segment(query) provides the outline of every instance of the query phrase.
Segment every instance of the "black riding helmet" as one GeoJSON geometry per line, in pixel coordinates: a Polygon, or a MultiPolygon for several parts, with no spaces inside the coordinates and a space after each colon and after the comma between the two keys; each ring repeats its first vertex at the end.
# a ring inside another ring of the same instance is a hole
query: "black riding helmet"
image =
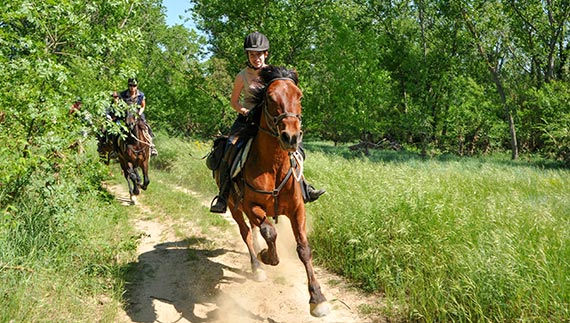
{"type": "Polygon", "coordinates": [[[258,32],[253,32],[248,35],[245,39],[244,44],[244,50],[247,51],[268,51],[270,46],[268,38],[263,34],[258,32]]]}

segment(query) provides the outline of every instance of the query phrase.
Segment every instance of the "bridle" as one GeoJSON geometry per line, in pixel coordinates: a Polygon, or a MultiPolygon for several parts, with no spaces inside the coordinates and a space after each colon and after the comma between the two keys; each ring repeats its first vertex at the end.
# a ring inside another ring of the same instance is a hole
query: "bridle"
{"type": "Polygon", "coordinates": [[[266,85],[265,90],[265,94],[263,110],[265,117],[266,124],[269,130],[259,127],[260,130],[274,137],[279,137],[279,132],[278,125],[282,120],[286,118],[291,117],[297,118],[301,122],[302,120],[302,115],[289,112],[284,112],[276,116],[270,115],[268,108],[268,103],[269,99],[268,97],[267,90],[272,83],[279,80],[284,80],[293,82],[296,86],[296,82],[292,78],[284,77],[280,78],[276,78],[272,80],[266,85]]]}
{"type": "MultiPolygon", "coordinates": [[[[299,152],[288,153],[291,165],[283,180],[271,191],[261,190],[254,187],[243,178],[243,181],[248,188],[257,193],[271,195],[274,200],[274,213],[277,217],[279,203],[278,199],[280,192],[292,176],[298,183],[301,179],[303,171],[301,158],[299,152]]],[[[289,112],[285,112],[276,116],[270,115],[268,108],[268,97],[267,90],[272,83],[279,80],[285,80],[293,82],[295,85],[297,84],[294,79],[286,77],[282,77],[280,78],[276,78],[270,81],[265,87],[265,94],[263,112],[265,115],[266,124],[269,130],[266,129],[259,126],[259,130],[271,136],[278,138],[279,136],[278,124],[284,119],[290,117],[297,118],[301,123],[301,114],[297,114],[289,112]]],[[[261,221],[265,221],[266,217],[261,221]]]]}
{"type": "Polygon", "coordinates": [[[148,137],[150,136],[147,132],[137,128],[137,122],[139,122],[140,116],[137,114],[133,114],[133,119],[134,119],[132,123],[126,122],[127,126],[129,129],[129,137],[142,145],[140,149],[136,149],[131,145],[127,145],[127,148],[131,150],[133,153],[138,154],[146,149],[150,147],[151,138],[148,137]],[[142,131],[143,136],[146,141],[141,140],[137,137],[138,131],[142,131]]]}

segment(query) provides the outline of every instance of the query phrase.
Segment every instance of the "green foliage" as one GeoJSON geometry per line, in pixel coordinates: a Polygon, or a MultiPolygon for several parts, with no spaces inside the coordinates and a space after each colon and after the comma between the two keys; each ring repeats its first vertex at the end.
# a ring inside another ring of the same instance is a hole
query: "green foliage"
{"type": "Polygon", "coordinates": [[[535,131],[543,135],[540,139],[545,143],[543,153],[547,156],[554,159],[562,161],[566,166],[570,166],[570,131],[569,127],[570,123],[570,108],[568,104],[570,101],[570,89],[566,83],[558,82],[552,82],[543,87],[539,90],[531,92],[528,97],[528,105],[533,106],[537,109],[541,109],[543,118],[541,123],[537,123],[535,131]]]}
{"type": "MultiPolygon", "coordinates": [[[[165,150],[156,163],[166,177],[178,172],[192,172],[195,189],[212,193],[211,174],[177,160],[181,149],[202,151],[192,145],[171,146],[161,138],[171,135],[210,137],[227,131],[236,115],[228,103],[234,75],[244,66],[243,37],[256,29],[268,35],[271,41],[270,63],[297,68],[304,93],[304,129],[308,137],[330,139],[337,143],[356,141],[369,132],[376,138],[390,137],[408,149],[465,155],[476,155],[509,149],[513,135],[524,152],[546,156],[568,166],[570,158],[568,75],[568,1],[429,1],[270,1],[262,4],[250,1],[192,1],[192,14],[204,35],[180,26],[167,27],[161,0],[122,1],[38,0],[3,1],[0,16],[0,159],[0,237],[1,261],[10,268],[29,268],[38,273],[32,278],[19,270],[1,271],[3,286],[2,320],[36,321],[44,315],[51,321],[72,321],[56,313],[37,312],[19,313],[18,306],[24,301],[30,309],[41,303],[46,290],[57,290],[62,299],[90,295],[109,288],[114,293],[117,289],[102,282],[115,279],[121,274],[111,259],[116,241],[108,241],[95,227],[112,232],[121,222],[122,214],[111,206],[99,186],[104,173],[95,156],[92,137],[102,128],[119,135],[122,126],[104,120],[104,111],[110,108],[110,91],[126,89],[126,78],[136,76],[147,97],[147,116],[165,150]],[[69,287],[66,276],[78,272],[78,280],[92,286],[69,287]],[[71,115],[68,108],[80,97],[82,110],[71,115]],[[86,243],[87,229],[102,237],[86,243]],[[53,277],[51,287],[35,286],[47,277],[53,277]]],[[[362,277],[369,288],[399,291],[404,278],[419,279],[438,296],[419,305],[413,320],[420,320],[421,308],[431,308],[442,316],[432,320],[454,319],[460,312],[470,313],[466,320],[485,319],[488,312],[531,320],[530,291],[546,294],[536,302],[540,317],[559,319],[559,299],[568,295],[544,293],[546,284],[533,269],[523,276],[521,266],[545,265],[538,259],[523,258],[519,247],[496,235],[496,224],[474,199],[461,200],[451,188],[433,183],[414,162],[402,169],[377,170],[380,192],[391,186],[402,188],[389,194],[390,200],[374,195],[384,208],[365,202],[366,221],[389,224],[381,233],[403,243],[379,255],[386,267],[379,278],[362,277]],[[475,251],[465,247],[473,257],[466,259],[438,248],[439,241],[453,249],[455,236],[439,232],[428,235],[417,228],[461,228],[469,212],[477,212],[489,233],[476,232],[484,247],[475,251]],[[417,255],[420,237],[440,253],[429,260],[424,249],[417,255]],[[426,193],[403,176],[410,172],[432,190],[426,193]],[[417,197],[441,196],[442,203],[422,205],[417,197]],[[493,243],[510,258],[488,258],[493,243]],[[406,276],[422,264],[429,264],[422,278],[406,276]],[[516,287],[525,279],[538,281],[537,287],[516,287]],[[463,277],[459,269],[486,268],[463,277]],[[450,260],[449,277],[437,272],[450,260]],[[401,223],[382,216],[395,214],[404,219],[401,223]],[[449,224],[435,216],[441,211],[447,215],[449,224]],[[451,308],[444,298],[465,306],[451,308]],[[401,182],[393,182],[390,174],[399,174],[401,182]],[[458,198],[457,203],[446,199],[447,194],[458,198]],[[503,287],[495,290],[487,281],[503,287]],[[436,282],[451,289],[431,286],[436,282]],[[496,272],[502,267],[513,271],[496,272]],[[552,313],[542,311],[551,305],[552,313]]],[[[507,217],[506,224],[532,230],[531,220],[519,204],[542,215],[562,213],[564,203],[531,188],[507,170],[506,184],[492,182],[510,193],[509,185],[524,187],[527,199],[508,195],[504,200],[508,207],[522,214],[519,222],[507,217]],[[542,210],[525,202],[534,199],[550,203],[542,210]]],[[[509,236],[533,244],[555,270],[561,255],[517,231],[508,231],[509,236]]],[[[354,249],[345,251],[360,262],[369,250],[349,233],[343,233],[354,249]]],[[[450,174],[439,180],[472,184],[476,178],[468,172],[446,169],[450,174]]],[[[566,185],[555,176],[544,180],[532,172],[525,174],[540,186],[552,181],[554,196],[563,196],[557,185],[566,185]]],[[[554,236],[567,234],[546,226],[546,242],[564,251],[554,236]]],[[[336,192],[355,187],[340,181],[329,186],[336,192]]],[[[349,205],[370,201],[355,194],[349,205]]],[[[342,269],[360,279],[357,267],[342,269]]],[[[393,157],[400,164],[410,152],[393,157]]],[[[118,252],[128,252],[132,247],[128,241],[118,252]]],[[[499,194],[488,187],[486,198],[499,194]]],[[[489,169],[488,177],[503,175],[489,169]]],[[[163,207],[174,211],[176,202],[163,207]]],[[[331,162],[347,167],[341,159],[331,162]]]]}
{"type": "Polygon", "coordinates": [[[130,8],[122,1],[103,1],[89,2],[69,0],[65,1],[19,1],[3,2],[0,23],[0,137],[2,144],[0,151],[0,272],[2,283],[0,305],[0,321],[43,322],[91,322],[115,316],[121,293],[122,275],[118,259],[133,252],[134,244],[130,239],[124,213],[114,204],[109,204],[109,198],[100,187],[104,172],[94,151],[92,135],[101,125],[101,114],[109,104],[109,91],[117,78],[138,68],[135,62],[125,60],[132,47],[127,47],[125,40],[139,34],[137,28],[123,28],[130,8]],[[80,111],[70,114],[70,107],[80,97],[82,103],[80,111]],[[110,300],[101,304],[100,295],[106,295],[110,300]]]}
{"type": "MultiPolygon", "coordinates": [[[[566,82],[568,69],[567,47],[563,47],[568,28],[567,3],[557,2],[550,7],[538,2],[523,3],[494,1],[386,1],[272,1],[261,7],[248,1],[194,1],[193,13],[200,29],[208,35],[213,58],[226,61],[227,75],[235,75],[243,65],[245,59],[241,45],[245,35],[256,29],[268,35],[272,44],[270,52],[271,63],[292,65],[298,69],[305,94],[305,127],[308,134],[341,142],[358,140],[365,133],[371,133],[378,137],[390,137],[413,150],[430,146],[442,152],[452,152],[460,155],[485,153],[496,150],[515,149],[511,144],[520,130],[520,148],[534,152],[541,150],[546,143],[541,139],[544,134],[536,127],[544,116],[541,109],[529,109],[525,102],[526,93],[554,79],[566,82]],[[532,119],[518,119],[520,111],[532,119]]],[[[227,123],[227,109],[216,107],[224,111],[218,120],[227,123]]]]}
{"type": "MultiPolygon", "coordinates": [[[[104,171],[96,161],[96,156],[92,154],[61,159],[57,164],[45,158],[36,165],[20,162],[21,173],[13,172],[3,173],[3,184],[1,198],[3,207],[0,216],[0,264],[3,284],[0,290],[4,296],[0,301],[3,310],[0,321],[74,321],[65,318],[72,315],[75,321],[93,321],[104,311],[115,311],[121,291],[121,267],[117,260],[121,257],[130,257],[135,245],[128,240],[129,233],[124,212],[115,204],[108,203],[109,197],[101,191],[100,184],[104,171]],[[116,300],[108,303],[98,311],[92,311],[98,304],[103,293],[116,300]],[[37,306],[51,298],[49,307],[37,306]],[[83,302],[73,302],[81,298],[83,302]],[[50,309],[60,309],[57,313],[50,309]]],[[[2,152],[2,159],[12,155],[2,152]]],[[[88,150],[95,151],[93,145],[88,150]]],[[[4,170],[12,167],[5,165],[4,170]]]]}

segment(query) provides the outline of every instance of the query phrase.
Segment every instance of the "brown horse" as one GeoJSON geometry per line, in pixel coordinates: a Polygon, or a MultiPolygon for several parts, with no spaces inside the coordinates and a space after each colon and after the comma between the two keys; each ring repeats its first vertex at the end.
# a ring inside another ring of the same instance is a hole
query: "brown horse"
{"type": "Polygon", "coordinates": [[[101,134],[98,136],[106,136],[100,139],[99,138],[98,148],[99,160],[107,165],[109,165],[111,160],[111,155],[115,150],[115,145],[112,138],[107,138],[107,134],[101,134]]]}
{"type": "MultiPolygon", "coordinates": [[[[228,203],[233,218],[238,224],[240,232],[249,252],[251,265],[255,280],[261,281],[267,279],[259,261],[274,266],[279,263],[276,246],[277,233],[269,218],[285,215],[289,218],[297,246],[297,254],[305,268],[308,280],[310,311],[311,315],[318,317],[326,315],[330,312],[330,307],[316,278],[312,263],[312,253],[308,242],[306,230],[306,216],[302,193],[299,181],[301,174],[293,165],[292,155],[299,147],[302,140],[301,117],[302,109],[301,104],[302,92],[297,86],[298,77],[296,71],[274,66],[267,66],[260,71],[260,80],[265,86],[254,95],[255,108],[252,113],[259,124],[259,130],[252,142],[248,158],[232,186],[228,203]],[[258,226],[260,231],[268,247],[256,255],[253,244],[252,229],[258,226]],[[248,217],[249,227],[246,222],[243,213],[248,217]]],[[[219,186],[219,171],[213,173],[219,186]]]]}
{"type": "Polygon", "coordinates": [[[129,187],[130,198],[132,204],[136,204],[136,197],[140,192],[140,187],[145,191],[150,182],[148,175],[148,169],[150,154],[150,139],[145,122],[141,119],[137,113],[128,112],[125,121],[129,132],[124,139],[120,138],[118,141],[118,159],[129,187]],[[141,179],[138,172],[138,168],[142,169],[144,181],[141,184],[141,179]]]}

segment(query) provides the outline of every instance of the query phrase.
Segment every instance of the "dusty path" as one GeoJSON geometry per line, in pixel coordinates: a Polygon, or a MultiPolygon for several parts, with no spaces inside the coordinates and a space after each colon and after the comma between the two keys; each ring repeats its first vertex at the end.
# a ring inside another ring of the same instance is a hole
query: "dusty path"
{"type": "MultiPolygon", "coordinates": [[[[304,269],[296,254],[291,232],[286,217],[281,217],[277,226],[279,251],[282,262],[276,267],[264,266],[268,279],[263,282],[252,281],[247,250],[239,235],[236,225],[233,233],[204,235],[190,223],[184,223],[184,241],[177,237],[174,230],[179,230],[180,224],[159,220],[160,216],[154,216],[142,199],[134,208],[141,211],[134,224],[141,233],[138,262],[133,264],[138,280],[126,288],[130,303],[120,310],[120,322],[199,323],[303,323],[307,322],[372,323],[385,322],[382,318],[360,316],[357,309],[362,305],[381,306],[379,297],[366,296],[351,288],[340,278],[318,267],[314,268],[321,286],[331,305],[331,314],[322,318],[314,318],[309,313],[308,294],[304,269]]],[[[108,189],[123,203],[128,203],[128,194],[122,186],[113,186],[108,189]]],[[[227,214],[228,221],[234,221],[227,214]]]]}

